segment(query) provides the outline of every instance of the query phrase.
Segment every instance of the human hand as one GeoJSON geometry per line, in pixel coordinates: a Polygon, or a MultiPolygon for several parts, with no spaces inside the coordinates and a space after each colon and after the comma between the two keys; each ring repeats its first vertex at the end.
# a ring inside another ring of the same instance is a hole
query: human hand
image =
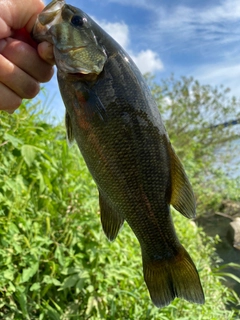
{"type": "Polygon", "coordinates": [[[45,42],[38,45],[31,38],[30,34],[36,20],[37,14],[41,12],[44,7],[42,0],[28,0],[23,2],[22,0],[0,0],[0,110],[4,110],[10,113],[14,112],[17,107],[21,104],[23,98],[29,99],[35,97],[38,93],[40,89],[40,82],[46,82],[50,80],[53,74],[53,65],[54,63],[52,47],[49,43],[45,42]]]}

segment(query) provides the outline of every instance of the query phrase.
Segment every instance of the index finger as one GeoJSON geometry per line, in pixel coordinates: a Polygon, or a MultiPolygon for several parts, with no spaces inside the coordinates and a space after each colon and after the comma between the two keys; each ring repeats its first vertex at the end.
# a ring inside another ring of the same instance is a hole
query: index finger
{"type": "Polygon", "coordinates": [[[8,37],[12,35],[12,30],[16,30],[21,29],[25,27],[28,33],[30,33],[36,20],[38,14],[42,11],[44,7],[44,3],[40,0],[29,0],[24,2],[24,4],[22,0],[0,0],[0,8],[1,6],[0,15],[0,38],[4,38],[8,37]]]}

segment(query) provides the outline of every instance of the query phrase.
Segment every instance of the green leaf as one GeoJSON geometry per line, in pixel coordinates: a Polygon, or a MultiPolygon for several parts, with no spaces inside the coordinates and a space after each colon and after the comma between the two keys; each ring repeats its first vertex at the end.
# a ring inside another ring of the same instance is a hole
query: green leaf
{"type": "Polygon", "coordinates": [[[79,292],[84,288],[87,278],[81,278],[76,284],[76,288],[78,291],[79,292]]]}
{"type": "Polygon", "coordinates": [[[61,286],[61,282],[58,280],[48,275],[45,275],[43,281],[41,282],[48,284],[52,284],[56,286],[61,286]]]}
{"type": "Polygon", "coordinates": [[[53,320],[60,320],[61,318],[59,313],[53,308],[49,305],[46,306],[47,311],[47,315],[46,319],[53,320]]]}
{"type": "Polygon", "coordinates": [[[79,275],[77,274],[73,274],[75,275],[72,275],[66,278],[63,283],[62,285],[62,289],[70,288],[71,287],[75,286],[75,285],[79,279],[79,275]]]}
{"type": "Polygon", "coordinates": [[[16,234],[20,233],[19,232],[19,228],[16,226],[17,225],[12,222],[10,222],[9,225],[9,233],[13,235],[16,234]]]}
{"type": "Polygon", "coordinates": [[[18,147],[19,145],[23,144],[23,141],[15,136],[13,136],[7,133],[4,134],[4,139],[10,142],[11,142],[11,143],[14,147],[18,147]]]}
{"type": "Polygon", "coordinates": [[[39,171],[38,172],[39,186],[39,192],[42,193],[46,187],[44,182],[44,178],[42,173],[39,171]]]}
{"type": "Polygon", "coordinates": [[[32,166],[31,165],[34,160],[36,156],[36,148],[34,146],[28,145],[23,145],[21,148],[21,153],[24,159],[28,166],[32,166]]]}
{"type": "Polygon", "coordinates": [[[240,278],[238,277],[233,274],[226,272],[220,272],[215,274],[220,277],[229,277],[238,282],[239,284],[240,282],[240,278]]]}
{"type": "Polygon", "coordinates": [[[23,314],[25,319],[30,319],[29,317],[27,305],[27,299],[26,295],[25,290],[22,290],[24,289],[19,287],[17,292],[16,294],[19,305],[20,303],[21,310],[23,314]]]}
{"type": "Polygon", "coordinates": [[[32,263],[31,267],[24,269],[21,277],[21,283],[27,282],[31,277],[35,275],[35,274],[38,270],[39,266],[39,262],[37,262],[33,264],[32,263]]]}
{"type": "Polygon", "coordinates": [[[86,312],[86,315],[89,315],[94,307],[95,305],[95,298],[91,296],[90,296],[88,300],[86,312]]]}
{"type": "Polygon", "coordinates": [[[34,283],[30,288],[30,291],[36,291],[40,290],[41,286],[39,282],[34,283]]]}
{"type": "Polygon", "coordinates": [[[235,268],[240,269],[240,264],[235,263],[231,262],[230,263],[224,264],[220,266],[219,266],[213,270],[216,272],[217,272],[221,270],[226,268],[231,267],[235,268]]]}
{"type": "Polygon", "coordinates": [[[3,272],[3,276],[5,279],[13,281],[14,277],[14,270],[12,269],[8,269],[4,271],[3,272]]]}
{"type": "Polygon", "coordinates": [[[64,266],[64,254],[62,246],[58,245],[56,249],[54,254],[55,258],[59,261],[60,265],[64,266]]]}

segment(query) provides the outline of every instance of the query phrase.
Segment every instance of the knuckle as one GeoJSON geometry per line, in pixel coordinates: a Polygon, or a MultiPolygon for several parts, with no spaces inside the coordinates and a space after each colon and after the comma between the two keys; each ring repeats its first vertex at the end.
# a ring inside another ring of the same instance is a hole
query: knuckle
{"type": "Polygon", "coordinates": [[[43,83],[50,81],[50,80],[52,77],[54,73],[54,69],[53,67],[49,67],[46,71],[47,72],[44,72],[41,76],[40,82],[44,82],[43,83]]]}
{"type": "Polygon", "coordinates": [[[1,82],[0,83],[0,90],[1,94],[0,105],[0,110],[3,110],[9,113],[12,113],[21,105],[22,101],[22,97],[18,94],[10,89],[1,82]]]}
{"type": "Polygon", "coordinates": [[[34,98],[39,92],[40,90],[40,84],[38,82],[34,81],[32,81],[29,85],[25,87],[23,95],[23,98],[30,99],[34,98]]]}
{"type": "Polygon", "coordinates": [[[9,98],[11,98],[9,103],[6,105],[1,107],[0,109],[5,111],[9,113],[10,114],[11,114],[21,105],[22,101],[22,99],[20,97],[16,96],[12,97],[9,98]]]}

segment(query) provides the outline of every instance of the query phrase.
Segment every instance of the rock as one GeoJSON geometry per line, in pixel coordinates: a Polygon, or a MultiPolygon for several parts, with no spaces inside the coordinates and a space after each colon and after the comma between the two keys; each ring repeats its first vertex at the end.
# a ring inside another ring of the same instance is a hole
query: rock
{"type": "Polygon", "coordinates": [[[240,215],[240,202],[233,201],[229,200],[224,200],[221,205],[220,207],[220,211],[224,213],[229,215],[230,216],[235,216],[240,215]]]}
{"type": "Polygon", "coordinates": [[[240,250],[240,217],[236,217],[232,222],[230,222],[227,235],[228,235],[228,239],[230,240],[233,247],[239,250],[240,250]]]}
{"type": "MultiPolygon", "coordinates": [[[[239,278],[240,278],[240,269],[232,266],[226,266],[227,264],[232,263],[240,265],[240,218],[236,216],[240,216],[240,203],[235,202],[231,201],[224,201],[224,207],[220,208],[222,214],[216,213],[198,217],[196,221],[198,226],[201,226],[207,235],[214,238],[218,235],[221,241],[215,245],[217,255],[222,260],[217,262],[218,265],[225,265],[224,272],[230,273],[239,278]]],[[[224,285],[234,290],[240,298],[240,287],[239,282],[229,277],[225,277],[223,281],[224,285]]]]}

